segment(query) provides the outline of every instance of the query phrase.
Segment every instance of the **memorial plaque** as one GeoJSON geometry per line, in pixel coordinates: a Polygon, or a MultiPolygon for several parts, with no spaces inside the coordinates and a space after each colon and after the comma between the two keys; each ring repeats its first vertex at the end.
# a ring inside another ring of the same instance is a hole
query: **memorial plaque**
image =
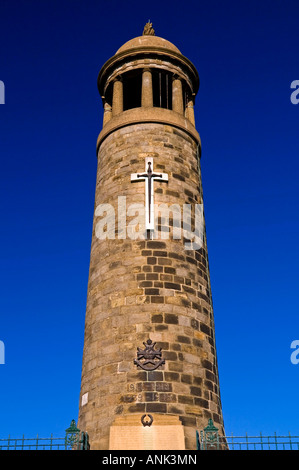
{"type": "Polygon", "coordinates": [[[177,416],[171,416],[155,414],[145,415],[136,415],[117,417],[110,429],[110,439],[109,450],[185,450],[185,439],[183,426],[177,416]],[[143,418],[144,423],[149,423],[146,425],[142,425],[141,418],[143,418]]]}

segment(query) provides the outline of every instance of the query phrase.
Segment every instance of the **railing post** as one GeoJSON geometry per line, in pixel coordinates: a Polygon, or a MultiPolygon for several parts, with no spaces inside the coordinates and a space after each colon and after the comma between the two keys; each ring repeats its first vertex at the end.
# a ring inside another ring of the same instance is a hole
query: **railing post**
{"type": "Polygon", "coordinates": [[[289,433],[290,445],[290,450],[292,450],[292,444],[291,435],[289,431],[288,435],[289,433]]]}
{"type": "Polygon", "coordinates": [[[214,426],[212,419],[209,419],[208,424],[201,433],[201,446],[203,450],[218,450],[219,448],[219,439],[218,428],[214,426]]]}
{"type": "Polygon", "coordinates": [[[89,450],[88,434],[82,431],[81,431],[77,428],[75,420],[72,420],[70,426],[70,427],[65,430],[65,447],[67,451],[67,449],[74,450],[89,450]]]}
{"type": "Polygon", "coordinates": [[[275,446],[275,450],[278,450],[277,441],[276,431],[275,433],[274,431],[274,436],[275,446]]]}
{"type": "Polygon", "coordinates": [[[76,423],[75,420],[72,420],[69,428],[66,429],[65,432],[66,433],[65,438],[66,449],[75,450],[78,445],[79,437],[80,430],[76,427],[76,423]]]}
{"type": "Polygon", "coordinates": [[[261,450],[263,450],[263,437],[261,432],[260,431],[261,445],[261,450]]]}
{"type": "Polygon", "coordinates": [[[200,438],[198,430],[196,430],[196,446],[197,450],[200,450],[201,449],[200,444],[200,438]]]}

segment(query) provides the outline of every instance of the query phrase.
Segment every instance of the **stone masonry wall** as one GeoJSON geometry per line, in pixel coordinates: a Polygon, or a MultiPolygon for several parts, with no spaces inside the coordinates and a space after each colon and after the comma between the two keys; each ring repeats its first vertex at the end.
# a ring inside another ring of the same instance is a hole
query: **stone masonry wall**
{"type": "MultiPolygon", "coordinates": [[[[196,429],[204,429],[210,417],[222,429],[222,414],[220,400],[206,243],[199,251],[185,250],[184,240],[173,240],[171,233],[169,239],[145,240],[118,239],[118,232],[114,240],[99,240],[95,235],[95,228],[100,217],[95,217],[94,221],[89,274],[82,375],[81,397],[88,393],[87,403],[82,406],[80,397],[79,428],[89,433],[92,448],[109,449],[109,427],[118,415],[152,413],[178,415],[185,429],[186,449],[196,449],[196,429]],[[133,362],[138,349],[149,338],[157,343],[156,347],[161,347],[165,364],[151,373],[138,368],[133,362]]],[[[144,172],[146,155],[154,158],[154,170],[168,173],[169,182],[155,182],[155,203],[178,204],[202,203],[202,190],[197,157],[197,143],[184,131],[167,125],[155,123],[144,123],[125,126],[110,134],[102,143],[99,150],[95,208],[100,204],[108,203],[113,205],[117,217],[117,196],[127,196],[127,205],[134,203],[145,203],[144,181],[131,184],[130,173],[144,172]]]]}

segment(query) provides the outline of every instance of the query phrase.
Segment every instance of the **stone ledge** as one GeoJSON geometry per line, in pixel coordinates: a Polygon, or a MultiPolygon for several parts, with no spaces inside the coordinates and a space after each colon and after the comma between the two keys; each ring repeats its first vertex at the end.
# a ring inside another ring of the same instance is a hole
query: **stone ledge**
{"type": "Polygon", "coordinates": [[[99,135],[97,142],[97,153],[101,144],[106,137],[117,130],[117,129],[131,125],[143,123],[157,123],[169,125],[184,131],[195,140],[197,144],[201,145],[200,137],[194,126],[183,116],[171,110],[157,107],[150,108],[140,107],[127,110],[112,118],[103,128],[99,135]]]}

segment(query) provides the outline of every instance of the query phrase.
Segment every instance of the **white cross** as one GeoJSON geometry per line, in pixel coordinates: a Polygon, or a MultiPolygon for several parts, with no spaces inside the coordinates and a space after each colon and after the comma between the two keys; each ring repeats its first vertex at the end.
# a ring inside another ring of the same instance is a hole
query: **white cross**
{"type": "Polygon", "coordinates": [[[168,174],[164,173],[153,173],[153,158],[148,156],[145,160],[145,173],[137,173],[131,174],[131,182],[136,181],[145,180],[145,194],[146,210],[145,214],[146,220],[145,228],[148,230],[154,230],[154,193],[153,182],[154,180],[161,181],[168,181],[168,174]]]}

